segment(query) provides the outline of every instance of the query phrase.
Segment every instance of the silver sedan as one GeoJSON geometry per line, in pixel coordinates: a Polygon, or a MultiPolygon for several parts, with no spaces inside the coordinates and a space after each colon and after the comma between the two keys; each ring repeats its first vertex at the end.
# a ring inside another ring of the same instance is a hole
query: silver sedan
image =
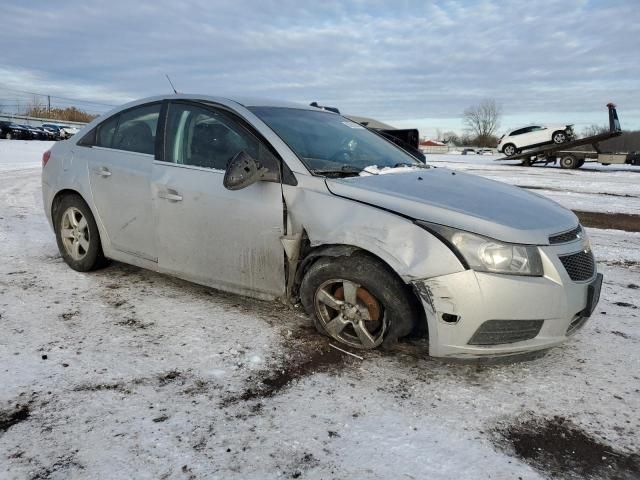
{"type": "Polygon", "coordinates": [[[431,356],[466,357],[515,354],[557,346],[586,322],[598,300],[601,282],[586,234],[574,214],[549,200],[514,187],[459,172],[430,167],[379,134],[336,113],[300,105],[250,99],[231,99],[194,95],[171,95],[132,102],[95,120],[70,139],[57,144],[43,156],[42,181],[45,211],[55,233],[61,254],[70,267],[81,272],[98,269],[108,258],[169,274],[218,289],[259,298],[302,302],[319,331],[352,348],[372,348],[390,344],[407,335],[428,335],[431,356]]]}

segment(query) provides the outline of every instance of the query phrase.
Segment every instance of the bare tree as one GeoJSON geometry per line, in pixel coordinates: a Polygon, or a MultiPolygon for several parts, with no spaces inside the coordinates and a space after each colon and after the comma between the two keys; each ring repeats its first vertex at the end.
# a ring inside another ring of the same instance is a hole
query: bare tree
{"type": "Polygon", "coordinates": [[[502,113],[500,108],[494,99],[485,99],[476,106],[472,106],[466,109],[463,114],[463,121],[465,125],[475,136],[479,146],[489,146],[489,144],[494,143],[495,138],[495,134],[499,126],[502,113]]]}
{"type": "Polygon", "coordinates": [[[595,124],[593,124],[589,126],[584,128],[582,132],[582,137],[587,137],[596,135],[610,131],[609,130],[608,126],[603,126],[595,124]]]}
{"type": "Polygon", "coordinates": [[[458,145],[460,141],[459,137],[455,132],[451,131],[448,131],[443,133],[439,139],[440,140],[447,144],[456,145],[458,145]]]}

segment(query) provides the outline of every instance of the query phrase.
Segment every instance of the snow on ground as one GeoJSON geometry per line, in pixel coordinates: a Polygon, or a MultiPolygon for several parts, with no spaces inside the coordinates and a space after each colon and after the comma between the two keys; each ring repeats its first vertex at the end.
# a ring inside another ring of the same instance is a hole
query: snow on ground
{"type": "Polygon", "coordinates": [[[537,165],[530,167],[521,167],[518,162],[495,162],[499,156],[491,155],[469,155],[435,154],[427,156],[427,164],[465,171],[526,188],[546,196],[571,209],[597,212],[640,213],[640,166],[616,165],[605,166],[592,162],[586,163],[581,169],[567,170],[551,165],[547,166],[537,165]]]}
{"type": "Polygon", "coordinates": [[[4,140],[0,140],[0,173],[12,170],[27,168],[32,168],[40,166],[42,161],[42,154],[56,142],[44,141],[37,141],[15,140],[10,141],[4,140]]]}
{"type": "MultiPolygon", "coordinates": [[[[591,321],[565,345],[534,361],[496,365],[447,364],[428,358],[412,344],[400,345],[395,353],[365,352],[361,361],[327,348],[328,341],[314,332],[305,316],[296,309],[222,293],[119,263],[88,275],[70,270],[61,260],[52,234],[42,212],[38,167],[43,143],[0,142],[0,387],[0,477],[9,479],[110,478],[169,479],[209,478],[228,479],[302,478],[345,479],[543,479],[554,473],[573,478],[636,478],[640,443],[640,289],[640,233],[589,229],[605,278],[601,302],[591,321]],[[534,421],[534,432],[525,430],[534,421]]],[[[485,174],[509,181],[547,185],[537,169],[487,168],[485,174]]],[[[588,173],[590,191],[598,192],[598,182],[625,185],[616,172],[588,173]]],[[[597,195],[604,209],[615,198],[597,195]]],[[[455,167],[475,170],[475,166],[459,162],[455,167]]]]}

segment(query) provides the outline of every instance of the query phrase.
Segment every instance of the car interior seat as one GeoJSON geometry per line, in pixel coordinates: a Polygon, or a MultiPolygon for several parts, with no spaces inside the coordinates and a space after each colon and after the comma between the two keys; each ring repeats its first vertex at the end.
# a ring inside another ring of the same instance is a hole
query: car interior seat
{"type": "Polygon", "coordinates": [[[129,124],[117,132],[117,137],[114,142],[114,148],[148,154],[154,154],[154,138],[149,125],[141,121],[137,121],[129,124]]]}
{"type": "Polygon", "coordinates": [[[216,169],[225,170],[228,162],[235,153],[233,144],[229,140],[229,131],[227,127],[218,123],[200,123],[195,126],[191,146],[191,164],[216,169]]]}

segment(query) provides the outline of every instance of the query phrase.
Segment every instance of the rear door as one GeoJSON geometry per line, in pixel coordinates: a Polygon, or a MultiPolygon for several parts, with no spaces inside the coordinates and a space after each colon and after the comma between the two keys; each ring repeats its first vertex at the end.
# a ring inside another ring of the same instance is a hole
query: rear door
{"type": "Polygon", "coordinates": [[[156,136],[161,103],[138,106],[111,117],[98,126],[91,145],[86,145],[81,141],[79,146],[91,146],[81,154],[87,158],[92,195],[99,219],[104,226],[113,248],[120,251],[146,260],[157,261],[154,232],[155,228],[152,212],[150,185],[155,150],[156,136]]]}
{"type": "Polygon", "coordinates": [[[285,290],[284,253],[280,238],[283,233],[283,204],[281,183],[261,181],[241,190],[229,191],[222,184],[227,163],[234,155],[243,150],[273,171],[278,171],[278,161],[267,145],[257,138],[248,126],[227,111],[200,104],[184,102],[173,102],[168,105],[165,133],[165,145],[163,159],[153,163],[152,194],[157,223],[158,269],[193,281],[225,290],[265,298],[282,296],[285,290]]]}

